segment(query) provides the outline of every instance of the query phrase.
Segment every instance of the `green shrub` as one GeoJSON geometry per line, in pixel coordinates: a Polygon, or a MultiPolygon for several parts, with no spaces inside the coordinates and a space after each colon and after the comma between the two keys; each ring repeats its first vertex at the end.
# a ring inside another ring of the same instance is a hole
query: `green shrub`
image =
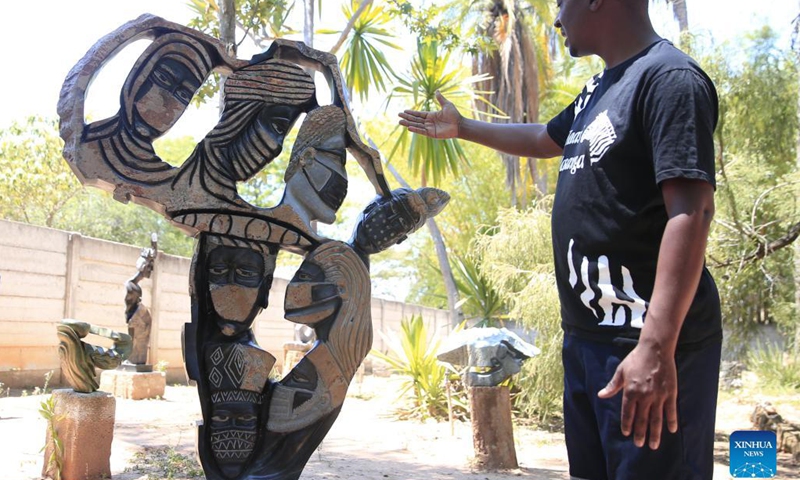
{"type": "Polygon", "coordinates": [[[391,367],[392,372],[406,378],[397,399],[404,399],[411,393],[411,408],[399,410],[401,415],[407,417],[444,419],[448,418],[448,411],[445,381],[448,369],[435,358],[440,344],[440,339],[430,337],[422,317],[416,315],[401,321],[401,331],[397,334],[391,335],[386,339],[390,349],[389,355],[375,350],[370,353],[391,367]]]}
{"type": "Polygon", "coordinates": [[[518,419],[530,419],[539,424],[550,425],[560,417],[563,392],[563,369],[560,355],[563,336],[560,325],[560,307],[553,270],[552,251],[550,232],[549,197],[545,197],[530,209],[523,211],[508,209],[499,214],[496,227],[485,234],[476,238],[473,254],[480,256],[483,273],[510,309],[508,316],[526,328],[536,332],[535,344],[542,351],[537,357],[526,360],[522,372],[514,378],[514,410],[518,419]]]}
{"type": "Polygon", "coordinates": [[[748,352],[747,359],[747,368],[757,375],[759,384],[763,387],[780,390],[786,389],[795,390],[800,390],[800,356],[788,353],[773,345],[762,345],[748,352]]]}

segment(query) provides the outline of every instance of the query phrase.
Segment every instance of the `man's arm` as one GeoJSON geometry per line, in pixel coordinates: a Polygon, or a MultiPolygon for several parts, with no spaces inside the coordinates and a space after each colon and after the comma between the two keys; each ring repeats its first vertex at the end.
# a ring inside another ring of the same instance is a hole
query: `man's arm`
{"type": "Polygon", "coordinates": [[[601,398],[609,398],[622,391],[621,429],[624,436],[634,432],[634,444],[644,446],[648,425],[650,429],[649,445],[652,450],[659,447],[664,417],[670,432],[676,432],[678,427],[677,408],[677,378],[675,362],[675,352],[681,327],[696,292],[704,263],[704,256],[710,224],[714,214],[714,190],[711,184],[700,180],[672,179],[663,181],[661,189],[669,219],[661,242],[654,289],[638,345],[620,364],[608,385],[597,394],[601,398]]]}
{"type": "Polygon", "coordinates": [[[407,127],[409,131],[438,139],[458,138],[480,144],[508,154],[524,157],[539,158],[548,158],[562,155],[563,149],[555,143],[547,132],[546,126],[542,124],[497,124],[464,118],[453,104],[437,91],[437,99],[443,109],[433,112],[406,110],[400,114],[400,124],[407,127]]]}

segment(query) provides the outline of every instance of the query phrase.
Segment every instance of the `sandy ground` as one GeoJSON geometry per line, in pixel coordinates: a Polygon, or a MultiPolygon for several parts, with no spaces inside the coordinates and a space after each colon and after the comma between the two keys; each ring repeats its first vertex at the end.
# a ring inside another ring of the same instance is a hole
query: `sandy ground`
{"type": "MultiPolygon", "coordinates": [[[[515,428],[516,451],[520,466],[517,470],[491,473],[475,471],[471,466],[473,450],[470,424],[456,422],[451,429],[449,422],[398,421],[392,416],[394,395],[397,391],[398,379],[368,376],[362,382],[353,384],[338,420],[309,462],[301,479],[309,479],[490,480],[519,478],[568,480],[566,454],[561,434],[520,427],[515,428]]],[[[168,386],[163,400],[117,400],[115,436],[112,448],[111,469],[114,480],[144,480],[164,478],[134,456],[146,447],[167,447],[193,459],[195,422],[200,417],[199,404],[194,387],[168,386]]],[[[0,480],[39,479],[44,459],[40,451],[45,439],[45,422],[38,413],[39,404],[46,396],[0,397],[0,480]]],[[[749,396],[723,395],[717,419],[718,440],[714,480],[729,478],[727,457],[728,451],[727,435],[732,431],[750,428],[749,415],[757,398],[749,396]]],[[[779,478],[800,478],[800,467],[793,465],[785,456],[779,459],[779,478]]],[[[773,401],[786,418],[800,420],[796,402],[785,405],[773,401]]],[[[175,479],[190,478],[176,474],[175,479]]]]}

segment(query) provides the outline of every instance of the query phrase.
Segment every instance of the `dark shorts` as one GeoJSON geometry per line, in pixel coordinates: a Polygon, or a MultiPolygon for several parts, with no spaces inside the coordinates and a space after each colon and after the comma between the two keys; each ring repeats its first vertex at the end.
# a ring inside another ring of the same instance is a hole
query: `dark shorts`
{"type": "Polygon", "coordinates": [[[721,349],[721,342],[715,342],[699,350],[679,351],[676,355],[678,382],[678,411],[679,429],[675,434],[668,432],[665,421],[659,449],[654,451],[647,446],[636,448],[631,437],[624,437],[620,430],[621,392],[609,400],[598,399],[597,394],[611,379],[618,365],[632,349],[632,346],[600,343],[565,334],[562,355],[565,379],[564,406],[565,432],[571,476],[591,480],[695,480],[711,480],[713,469],[714,430],[721,349]]]}

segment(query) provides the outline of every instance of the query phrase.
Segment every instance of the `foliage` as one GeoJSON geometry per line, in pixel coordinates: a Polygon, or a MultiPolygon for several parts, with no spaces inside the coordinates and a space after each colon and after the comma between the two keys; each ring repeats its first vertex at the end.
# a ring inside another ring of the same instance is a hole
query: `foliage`
{"type": "Polygon", "coordinates": [[[430,337],[422,317],[416,315],[402,320],[400,333],[387,338],[390,349],[389,355],[373,350],[371,354],[389,365],[393,373],[406,377],[403,387],[398,395],[398,399],[404,398],[410,391],[412,398],[411,408],[400,412],[402,416],[443,419],[448,417],[445,383],[447,368],[436,359],[436,353],[440,344],[439,339],[430,337]]]}
{"type": "Polygon", "coordinates": [[[462,296],[463,308],[465,315],[470,315],[477,319],[475,326],[490,327],[499,327],[506,313],[506,306],[493,286],[486,278],[482,271],[481,263],[473,256],[464,257],[455,255],[453,261],[456,274],[455,283],[462,296]]]}
{"type": "Polygon", "coordinates": [[[184,479],[200,480],[206,478],[196,459],[177,452],[174,447],[158,446],[160,447],[146,447],[134,455],[134,465],[125,469],[126,472],[145,473],[147,480],[184,479]]]}
{"type": "MultiPolygon", "coordinates": [[[[279,0],[240,0],[235,2],[237,26],[243,30],[247,36],[254,40],[259,47],[263,47],[263,41],[278,38],[296,32],[287,25],[286,21],[295,5],[295,1],[279,0]]],[[[219,38],[219,4],[214,0],[189,0],[189,6],[194,11],[196,16],[188,22],[188,26],[219,38]]]]}
{"type": "Polygon", "coordinates": [[[58,137],[56,121],[33,115],[23,123],[15,122],[8,128],[0,131],[0,214],[4,219],[54,227],[57,217],[68,202],[81,192],[82,187],[62,157],[63,141],[58,137]]]}
{"type": "Polygon", "coordinates": [[[760,386],[776,390],[788,389],[800,392],[800,356],[785,352],[776,345],[769,344],[759,346],[749,351],[747,355],[747,369],[757,374],[760,386]]]}
{"type": "Polygon", "coordinates": [[[550,230],[550,197],[545,197],[525,211],[510,209],[501,211],[494,230],[477,236],[474,253],[481,256],[484,268],[483,272],[509,307],[509,317],[524,327],[536,332],[536,346],[540,348],[541,354],[525,363],[523,370],[515,382],[520,391],[515,400],[515,410],[519,416],[548,424],[560,413],[563,390],[563,372],[560,353],[563,336],[560,326],[560,308],[553,269],[550,230]]]}
{"type": "MultiPolygon", "coordinates": [[[[453,66],[451,59],[452,52],[441,47],[437,41],[422,42],[418,41],[416,55],[413,59],[410,72],[399,77],[396,85],[387,99],[387,105],[395,96],[404,101],[409,109],[427,111],[440,109],[435,95],[438,90],[463,112],[471,111],[474,104],[484,102],[493,108],[482,96],[483,92],[474,90],[472,86],[486,77],[482,75],[472,76],[464,66],[453,66]]],[[[447,174],[458,175],[462,163],[470,164],[461,145],[455,139],[437,140],[424,136],[410,133],[402,128],[388,156],[391,161],[399,148],[408,149],[408,163],[411,167],[413,175],[422,179],[422,185],[438,185],[447,174]]]]}
{"type": "Polygon", "coordinates": [[[417,2],[406,0],[388,0],[389,10],[393,16],[400,18],[413,36],[423,43],[438,42],[445,48],[449,50],[457,47],[463,43],[462,35],[460,18],[453,18],[450,11],[451,4],[458,3],[451,1],[434,3],[430,5],[421,5],[417,2]]]}
{"type": "Polygon", "coordinates": [[[47,459],[47,466],[46,471],[54,476],[54,480],[61,480],[61,476],[63,468],[64,446],[56,428],[56,423],[60,421],[64,418],[63,414],[56,414],[56,405],[55,398],[51,395],[40,403],[39,414],[46,420],[50,444],[42,447],[41,451],[45,451],[49,446],[51,449],[50,455],[47,459]]]}
{"type": "Polygon", "coordinates": [[[715,82],[719,94],[720,118],[716,133],[718,177],[717,212],[708,247],[709,264],[720,289],[724,323],[729,332],[730,356],[740,356],[748,338],[759,324],[776,323],[791,331],[796,328],[797,315],[793,308],[795,285],[792,268],[792,250],[787,248],[768,251],[800,221],[800,176],[796,164],[798,125],[798,79],[796,59],[789,53],[777,50],[775,33],[765,28],[751,34],[736,48],[724,44],[701,59],[706,70],[715,82]]]}
{"type": "MultiPolygon", "coordinates": [[[[366,100],[372,86],[380,92],[385,91],[389,82],[396,75],[381,49],[377,44],[397,50],[402,48],[389,40],[394,38],[390,31],[384,27],[392,20],[390,14],[381,7],[371,3],[357,19],[349,36],[347,45],[340,61],[341,68],[348,88],[358,94],[362,101],[366,100]]],[[[345,4],[342,8],[346,18],[351,18],[361,2],[357,0],[351,0],[349,5],[345,4]]]]}
{"type": "MultiPolygon", "coordinates": [[[[113,200],[108,193],[92,188],[86,189],[82,187],[62,156],[63,143],[58,136],[56,121],[39,117],[29,117],[24,124],[17,123],[0,132],[0,211],[3,219],[79,232],[84,235],[128,244],[149,245],[152,232],[159,234],[159,247],[166,253],[190,256],[192,252],[192,240],[158,214],[140,206],[124,205],[113,200]]],[[[195,145],[189,136],[181,139],[160,140],[156,147],[165,160],[174,165],[181,163],[189,154],[195,145]]]]}

